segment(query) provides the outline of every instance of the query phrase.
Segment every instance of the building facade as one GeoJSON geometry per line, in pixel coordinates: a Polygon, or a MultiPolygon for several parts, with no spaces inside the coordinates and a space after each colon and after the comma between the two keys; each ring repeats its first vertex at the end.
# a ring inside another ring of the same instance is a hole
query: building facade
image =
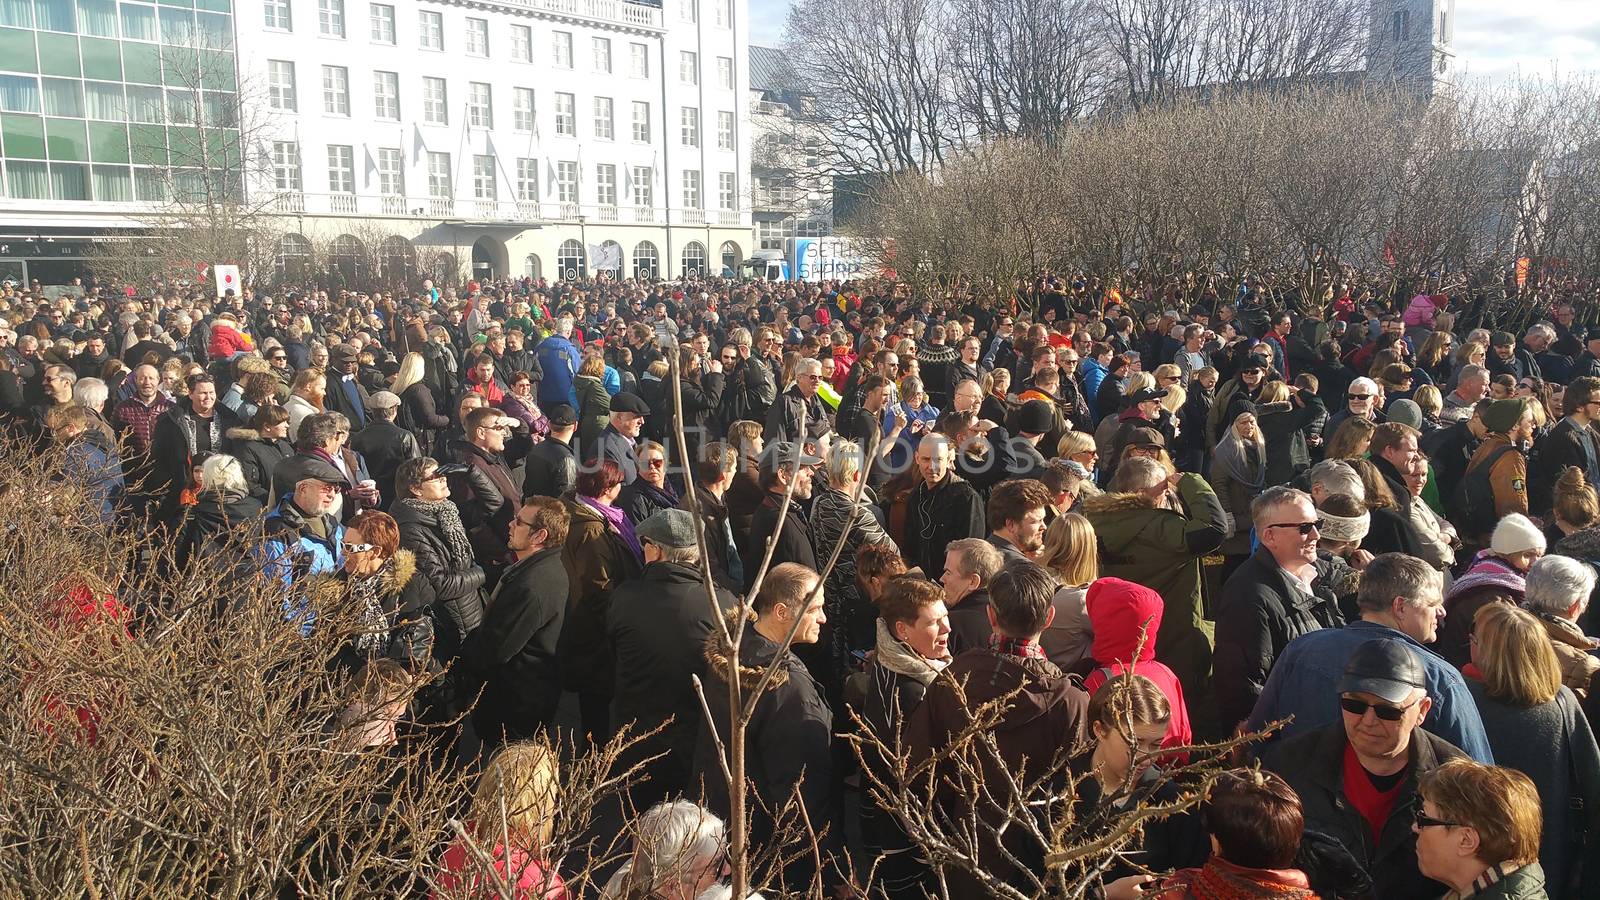
{"type": "Polygon", "coordinates": [[[276,259],[286,269],[316,251],[334,266],[375,258],[441,277],[572,277],[604,271],[677,277],[736,267],[751,245],[745,0],[667,0],[665,8],[622,0],[384,0],[251,0],[255,21],[241,21],[241,80],[263,88],[270,121],[255,149],[270,161],[253,188],[269,193],[284,225],[276,259]]]}
{"type": "Polygon", "coordinates": [[[199,191],[205,167],[237,171],[239,132],[232,112],[238,88],[234,22],[230,0],[190,0],[160,4],[130,0],[9,0],[0,4],[0,141],[4,171],[0,201],[0,278],[60,285],[84,273],[96,241],[138,233],[140,215],[166,203],[176,191],[199,191]]]}
{"type": "Polygon", "coordinates": [[[0,0],[0,277],[62,283],[93,268],[91,245],[171,222],[174,201],[222,190],[242,208],[263,209],[273,265],[371,266],[373,259],[437,277],[572,276],[605,270],[676,277],[737,266],[752,247],[746,0],[666,0],[665,6],[614,0],[0,0]]]}
{"type": "Polygon", "coordinates": [[[833,179],[826,171],[822,142],[826,138],[812,125],[808,108],[812,98],[802,90],[781,49],[751,46],[749,53],[751,124],[753,147],[751,161],[752,207],[757,250],[781,250],[785,238],[833,235],[833,179]]]}

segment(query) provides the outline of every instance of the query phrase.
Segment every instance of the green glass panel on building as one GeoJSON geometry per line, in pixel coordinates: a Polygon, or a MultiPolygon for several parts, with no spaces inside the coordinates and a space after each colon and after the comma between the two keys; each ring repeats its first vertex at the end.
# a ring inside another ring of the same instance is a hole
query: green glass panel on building
{"type": "Polygon", "coordinates": [[[30,159],[45,159],[45,140],[44,121],[42,117],[36,116],[6,114],[0,116],[0,139],[3,143],[4,154],[8,157],[30,159]]]}
{"type": "Polygon", "coordinates": [[[32,31],[8,28],[0,28],[0,69],[21,72],[37,72],[38,68],[35,50],[34,34],[32,31]]]}
{"type": "Polygon", "coordinates": [[[119,81],[123,78],[120,46],[118,41],[86,37],[82,37],[80,42],[83,71],[86,78],[119,81]]]}
{"type": "Polygon", "coordinates": [[[81,75],[78,41],[76,36],[41,31],[37,33],[40,67],[42,74],[76,77],[81,75]]]}
{"type": "Polygon", "coordinates": [[[117,123],[97,122],[90,122],[88,128],[91,159],[98,163],[126,163],[130,161],[129,142],[126,126],[117,123]]]}
{"type": "Polygon", "coordinates": [[[157,125],[132,124],[128,127],[131,153],[134,163],[152,165],[167,165],[168,155],[166,147],[166,130],[163,126],[157,125]]]}
{"type": "Polygon", "coordinates": [[[197,9],[217,12],[232,13],[232,5],[230,0],[196,0],[195,5],[197,9]]]}
{"type": "Polygon", "coordinates": [[[234,54],[226,51],[212,50],[201,50],[200,55],[200,67],[201,85],[204,89],[231,91],[236,90],[236,64],[234,54]]]}
{"type": "Polygon", "coordinates": [[[159,5],[165,6],[194,8],[194,0],[159,0],[159,5]]]}
{"type": "Polygon", "coordinates": [[[200,77],[198,52],[190,48],[163,46],[160,51],[164,84],[194,88],[199,85],[200,77]]]}
{"type": "Polygon", "coordinates": [[[154,45],[135,42],[122,42],[122,57],[127,81],[146,84],[160,84],[162,80],[162,70],[161,59],[158,48],[154,45]]]}
{"type": "Polygon", "coordinates": [[[200,141],[200,129],[192,127],[169,127],[167,137],[172,166],[194,166],[201,163],[203,151],[200,141]]]}
{"type": "Polygon", "coordinates": [[[45,120],[47,150],[52,161],[86,162],[89,158],[89,149],[84,120],[48,118],[45,120]]]}

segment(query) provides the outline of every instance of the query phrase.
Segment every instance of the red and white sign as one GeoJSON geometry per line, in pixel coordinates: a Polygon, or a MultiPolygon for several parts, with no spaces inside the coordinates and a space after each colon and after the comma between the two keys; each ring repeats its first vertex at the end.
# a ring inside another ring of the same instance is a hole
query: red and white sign
{"type": "Polygon", "coordinates": [[[219,264],[212,267],[218,299],[224,297],[227,291],[231,290],[236,295],[240,295],[242,291],[239,270],[236,265],[229,265],[219,264]]]}

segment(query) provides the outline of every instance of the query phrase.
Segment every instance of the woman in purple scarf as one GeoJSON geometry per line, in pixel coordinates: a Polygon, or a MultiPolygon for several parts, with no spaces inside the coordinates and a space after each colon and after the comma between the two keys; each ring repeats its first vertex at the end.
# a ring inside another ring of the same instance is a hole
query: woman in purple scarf
{"type": "Polygon", "coordinates": [[[610,735],[609,711],[614,664],[605,631],[609,595],[614,586],[643,573],[642,547],[626,514],[615,503],[622,488],[623,474],[614,460],[589,462],[579,467],[574,494],[564,498],[572,521],[563,555],[570,581],[568,610],[557,651],[565,688],[579,694],[582,728],[594,743],[603,743],[610,735]]]}

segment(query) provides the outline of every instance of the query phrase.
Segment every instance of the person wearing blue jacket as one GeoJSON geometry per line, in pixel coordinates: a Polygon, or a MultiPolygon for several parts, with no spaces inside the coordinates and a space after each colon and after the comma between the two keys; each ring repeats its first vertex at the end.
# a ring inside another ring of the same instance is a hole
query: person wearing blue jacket
{"type": "Polygon", "coordinates": [[[1423,724],[1427,731],[1455,745],[1478,762],[1493,764],[1493,755],[1478,709],[1461,672],[1425,646],[1434,640],[1444,615],[1441,577],[1438,571],[1419,559],[1396,552],[1376,556],[1363,573],[1357,599],[1362,617],[1342,627],[1313,631],[1292,640],[1276,661],[1244,727],[1247,732],[1259,731],[1275,721],[1288,720],[1273,740],[1299,735],[1340,721],[1339,695],[1327,687],[1337,682],[1355,649],[1372,640],[1389,639],[1405,642],[1422,662],[1427,694],[1433,704],[1423,724]]]}
{"type": "Polygon", "coordinates": [[[264,520],[264,538],[258,554],[264,575],[282,582],[285,588],[284,613],[286,621],[298,623],[301,634],[309,634],[315,623],[316,613],[300,589],[311,576],[333,574],[342,566],[344,529],[337,518],[328,511],[346,483],[345,477],[334,466],[319,458],[312,459],[293,486],[292,492],[283,496],[264,520]]]}
{"type": "Polygon", "coordinates": [[[581,351],[570,341],[574,323],[571,318],[564,316],[555,322],[555,330],[539,344],[537,351],[538,361],[544,373],[544,379],[539,382],[538,401],[542,406],[552,406],[564,403],[578,409],[578,402],[573,382],[582,359],[581,351]]]}
{"type": "Polygon", "coordinates": [[[1110,347],[1102,342],[1092,345],[1090,352],[1084,354],[1079,367],[1079,373],[1083,387],[1083,395],[1089,408],[1092,419],[1098,423],[1100,417],[1096,406],[1098,391],[1108,372],[1107,365],[1112,355],[1110,347]]]}

